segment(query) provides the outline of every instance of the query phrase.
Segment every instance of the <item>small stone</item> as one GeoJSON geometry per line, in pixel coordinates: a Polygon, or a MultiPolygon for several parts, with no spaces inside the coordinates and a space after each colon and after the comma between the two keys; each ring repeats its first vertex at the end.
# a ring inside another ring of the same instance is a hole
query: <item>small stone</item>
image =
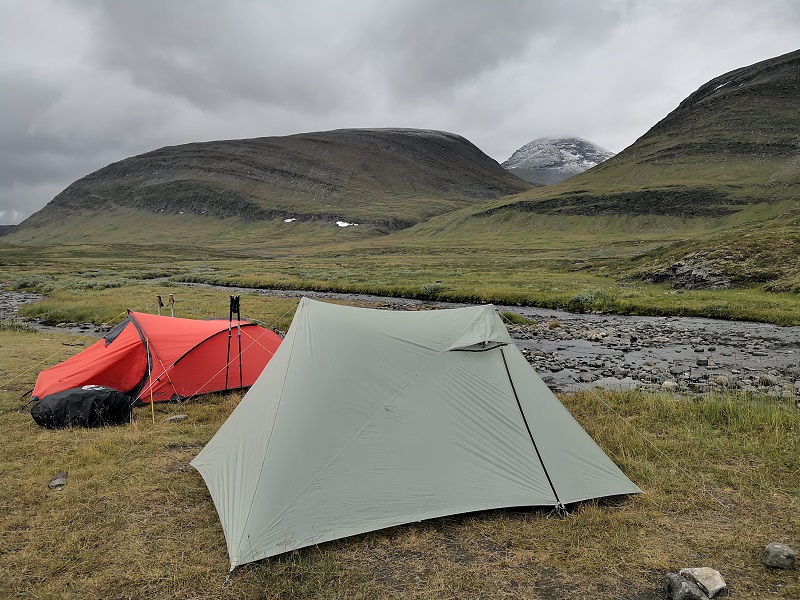
{"type": "Polygon", "coordinates": [[[188,415],[183,414],[179,414],[177,415],[173,415],[166,418],[165,417],[165,422],[171,423],[174,422],[180,422],[188,419],[188,415]]]}
{"type": "Polygon", "coordinates": [[[661,384],[662,389],[667,392],[673,392],[678,389],[679,385],[676,381],[672,380],[666,380],[661,384]]]}
{"type": "Polygon", "coordinates": [[[692,350],[697,353],[701,353],[705,351],[704,348],[700,347],[696,347],[692,350]]]}
{"type": "Polygon", "coordinates": [[[762,563],[768,567],[782,569],[794,569],[796,560],[794,550],[785,544],[777,542],[772,542],[766,546],[762,554],[762,563]]]}
{"type": "Polygon", "coordinates": [[[769,387],[776,386],[778,382],[775,378],[769,375],[760,375],[758,379],[758,384],[762,386],[769,387]]]}
{"type": "Polygon", "coordinates": [[[63,487],[67,482],[68,472],[62,472],[53,476],[48,484],[49,489],[59,488],[63,487]]]}
{"type": "Polygon", "coordinates": [[[679,571],[680,575],[697,584],[700,589],[710,598],[712,598],[727,587],[726,583],[719,572],[709,567],[700,567],[696,568],[684,568],[679,571]]]}
{"type": "Polygon", "coordinates": [[[714,376],[711,380],[712,383],[718,386],[723,387],[727,387],[731,384],[729,379],[726,375],[720,374],[714,376]]]}
{"type": "Polygon", "coordinates": [[[709,358],[697,358],[696,363],[699,366],[708,366],[709,362],[709,358]]]}

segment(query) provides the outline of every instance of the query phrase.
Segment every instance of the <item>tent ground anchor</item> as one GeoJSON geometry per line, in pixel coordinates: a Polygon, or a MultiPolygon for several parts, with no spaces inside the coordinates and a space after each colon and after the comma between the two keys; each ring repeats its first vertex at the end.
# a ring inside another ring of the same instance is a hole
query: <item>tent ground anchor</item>
{"type": "Polygon", "coordinates": [[[547,518],[554,517],[566,518],[570,516],[570,514],[567,510],[564,504],[558,502],[551,512],[547,516],[547,518]]]}

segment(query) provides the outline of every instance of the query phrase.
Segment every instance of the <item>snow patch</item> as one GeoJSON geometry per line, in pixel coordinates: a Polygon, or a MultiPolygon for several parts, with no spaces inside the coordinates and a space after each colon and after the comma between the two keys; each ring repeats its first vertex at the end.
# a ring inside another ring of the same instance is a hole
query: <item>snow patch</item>
{"type": "Polygon", "coordinates": [[[728,81],[724,83],[716,87],[715,87],[713,91],[715,91],[731,83],[731,81],[728,81]]]}
{"type": "Polygon", "coordinates": [[[285,223],[289,223],[294,222],[298,220],[297,218],[286,218],[288,219],[284,219],[284,221],[285,223]]]}
{"type": "Polygon", "coordinates": [[[340,220],[338,220],[337,222],[336,220],[336,225],[343,228],[346,227],[352,226],[356,226],[359,224],[355,223],[352,223],[340,220]]]}

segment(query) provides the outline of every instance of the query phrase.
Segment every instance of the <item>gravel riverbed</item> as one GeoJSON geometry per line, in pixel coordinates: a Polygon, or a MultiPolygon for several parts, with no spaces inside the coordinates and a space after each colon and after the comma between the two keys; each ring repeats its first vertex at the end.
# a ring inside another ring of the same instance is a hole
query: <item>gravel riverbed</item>
{"type": "MultiPolygon", "coordinates": [[[[497,306],[500,311],[514,312],[531,320],[527,325],[506,324],[518,346],[551,389],[560,393],[592,388],[660,390],[692,396],[701,396],[714,392],[732,392],[749,396],[763,396],[782,402],[800,403],[800,327],[780,327],[768,324],[682,317],[653,317],[583,314],[516,306],[497,306]]],[[[305,296],[322,299],[339,299],[387,309],[419,309],[463,306],[455,304],[365,295],[276,290],[256,290],[241,288],[222,288],[233,294],[254,294],[285,297],[305,296]]],[[[0,319],[15,318],[19,307],[42,296],[24,292],[0,291],[0,319]]],[[[45,329],[100,336],[103,330],[90,324],[71,323],[45,329]]]]}

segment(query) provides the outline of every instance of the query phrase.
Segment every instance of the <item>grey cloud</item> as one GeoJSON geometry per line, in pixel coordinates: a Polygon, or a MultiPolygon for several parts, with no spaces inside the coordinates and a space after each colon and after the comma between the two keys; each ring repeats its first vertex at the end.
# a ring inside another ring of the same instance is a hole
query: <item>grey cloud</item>
{"type": "Polygon", "coordinates": [[[348,127],[414,127],[442,129],[463,135],[500,162],[530,140],[545,135],[579,135],[618,153],[704,82],[729,70],[796,49],[800,4],[792,0],[560,0],[380,0],[285,0],[86,2],[82,0],[0,0],[0,221],[27,216],[76,179],[111,162],[159,147],[201,140],[272,135],[348,127]]]}

